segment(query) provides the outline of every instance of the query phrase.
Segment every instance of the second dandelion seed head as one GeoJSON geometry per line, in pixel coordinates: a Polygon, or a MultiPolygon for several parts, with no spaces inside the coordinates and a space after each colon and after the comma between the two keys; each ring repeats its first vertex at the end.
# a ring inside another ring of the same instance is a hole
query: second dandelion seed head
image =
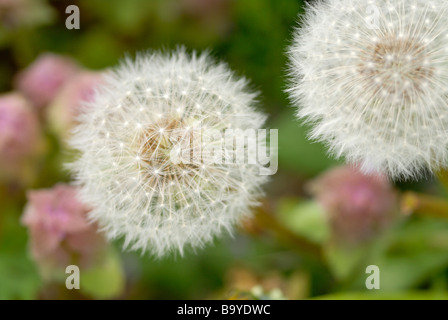
{"type": "Polygon", "coordinates": [[[313,123],[312,138],[326,142],[335,155],[345,157],[349,162],[359,164],[365,172],[382,172],[394,179],[417,177],[428,171],[436,171],[445,166],[448,159],[448,119],[445,115],[448,105],[448,53],[447,2],[439,0],[388,1],[384,0],[356,1],[327,0],[311,5],[290,49],[290,70],[291,82],[289,93],[293,101],[299,105],[298,116],[313,123]]]}

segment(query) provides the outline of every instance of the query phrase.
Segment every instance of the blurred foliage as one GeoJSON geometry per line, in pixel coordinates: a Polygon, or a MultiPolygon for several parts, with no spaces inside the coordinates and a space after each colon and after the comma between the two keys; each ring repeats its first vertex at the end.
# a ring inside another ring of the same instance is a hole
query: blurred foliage
{"type": "Polygon", "coordinates": [[[27,250],[27,237],[26,230],[20,226],[16,216],[18,216],[13,207],[3,202],[1,207],[0,218],[1,227],[0,232],[0,299],[32,299],[36,296],[41,286],[41,282],[33,263],[28,256],[27,250]]]}
{"type": "MultiPolygon", "coordinates": [[[[25,201],[25,191],[12,184],[0,186],[0,299],[63,298],[126,298],[145,299],[240,298],[279,298],[299,299],[317,297],[324,299],[446,299],[448,268],[448,222],[416,217],[401,220],[382,235],[368,243],[352,247],[340,247],[331,240],[329,225],[322,208],[307,197],[303,187],[308,179],[339,163],[328,156],[322,144],[310,142],[307,138],[309,128],[296,120],[285,93],[287,66],[286,51],[299,14],[303,11],[303,0],[210,0],[210,5],[204,0],[127,0],[33,1],[33,7],[21,23],[0,27],[0,91],[5,92],[12,90],[14,75],[29,64],[42,52],[54,52],[68,55],[89,69],[104,69],[114,65],[127,54],[133,55],[140,50],[168,50],[180,44],[196,50],[210,49],[216,58],[226,61],[235,72],[251,79],[253,87],[260,92],[260,107],[271,115],[268,126],[279,130],[279,171],[268,188],[268,197],[277,204],[275,215],[279,222],[290,231],[322,247],[323,257],[315,259],[303,256],[291,247],[277,241],[264,230],[245,226],[232,238],[221,239],[197,252],[187,251],[184,257],[176,256],[160,260],[134,253],[111,253],[105,264],[82,275],[83,293],[63,292],[43,283],[28,253],[26,229],[19,224],[25,201]],[[379,265],[381,272],[381,290],[370,292],[365,289],[365,267],[371,264],[379,265]],[[68,4],[78,4],[81,14],[81,30],[65,29],[65,9],[68,4]]],[[[36,163],[37,176],[32,188],[50,187],[59,181],[71,179],[60,165],[67,156],[55,137],[47,132],[48,153],[41,163],[36,163]]],[[[427,183],[411,185],[415,189],[440,190],[427,183]]],[[[120,242],[115,247],[121,252],[120,242]]]]}

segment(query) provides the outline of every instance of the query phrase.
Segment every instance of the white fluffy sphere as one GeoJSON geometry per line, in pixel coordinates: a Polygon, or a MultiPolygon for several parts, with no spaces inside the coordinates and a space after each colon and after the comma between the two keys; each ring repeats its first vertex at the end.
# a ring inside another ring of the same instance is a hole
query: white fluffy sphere
{"type": "Polygon", "coordinates": [[[346,157],[347,161],[358,164],[366,172],[373,171],[385,173],[393,179],[415,178],[427,171],[436,171],[447,166],[448,150],[448,0],[329,0],[315,2],[308,9],[300,29],[296,30],[294,41],[289,50],[291,83],[288,91],[294,103],[298,105],[298,116],[313,124],[311,137],[326,143],[333,154],[346,157]]]}
{"type": "MultiPolygon", "coordinates": [[[[80,152],[80,157],[71,167],[81,188],[81,199],[91,206],[90,218],[98,223],[110,238],[124,237],[126,246],[133,250],[140,249],[160,256],[172,251],[182,252],[186,245],[196,248],[210,241],[224,230],[231,231],[234,224],[250,213],[250,207],[257,204],[257,199],[262,193],[260,187],[266,180],[266,176],[260,174],[261,166],[257,164],[237,163],[217,163],[203,159],[204,153],[196,153],[198,147],[205,149],[218,141],[206,136],[211,129],[219,133],[227,129],[260,129],[266,117],[254,109],[256,95],[249,91],[246,79],[236,79],[226,65],[213,63],[207,55],[188,54],[181,48],[171,54],[155,53],[138,56],[135,61],[128,59],[105,77],[105,84],[99,87],[92,101],[86,104],[71,142],[72,146],[80,152]],[[183,146],[183,151],[193,155],[190,162],[172,161],[178,147],[183,146]],[[182,143],[191,135],[199,145],[182,143]]],[[[235,156],[236,148],[225,144],[224,153],[227,157],[235,156]]],[[[254,152],[247,141],[244,147],[245,152],[254,152]]],[[[264,142],[252,139],[251,143],[256,143],[263,148],[264,142]]]]}

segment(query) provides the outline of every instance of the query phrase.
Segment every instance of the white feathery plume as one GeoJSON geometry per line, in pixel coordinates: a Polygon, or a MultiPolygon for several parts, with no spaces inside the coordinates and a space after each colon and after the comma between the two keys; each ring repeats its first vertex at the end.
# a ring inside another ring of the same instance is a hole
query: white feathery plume
{"type": "MultiPolygon", "coordinates": [[[[72,146],[80,152],[80,158],[70,166],[81,189],[81,198],[94,209],[90,212],[90,219],[98,222],[109,238],[124,237],[126,247],[132,250],[142,249],[160,257],[171,251],[178,251],[182,254],[185,246],[200,247],[224,230],[231,231],[234,224],[250,213],[250,207],[257,204],[257,199],[262,193],[260,187],[266,180],[266,175],[260,175],[261,166],[257,164],[231,163],[216,163],[205,158],[204,153],[196,153],[201,146],[203,150],[217,142],[206,136],[209,128],[219,133],[226,129],[259,129],[265,123],[265,116],[254,109],[256,95],[249,90],[246,79],[236,79],[225,64],[215,64],[207,54],[187,54],[183,48],[169,54],[157,52],[137,56],[136,60],[127,59],[111,73],[105,76],[105,84],[99,87],[90,103],[86,104],[71,142],[72,146]],[[182,152],[193,155],[190,163],[173,160],[180,145],[184,147],[182,152]],[[186,137],[195,136],[194,143],[184,143],[186,137]]],[[[226,143],[224,151],[226,157],[236,156],[237,149],[226,143]]],[[[247,144],[256,142],[262,148],[264,142],[252,140],[243,145],[245,152],[254,152],[247,144]]]]}
{"type": "Polygon", "coordinates": [[[313,125],[310,137],[325,142],[332,153],[338,157],[344,156],[348,162],[358,164],[366,172],[383,172],[393,179],[403,179],[416,178],[429,171],[435,171],[447,167],[448,151],[448,0],[328,0],[316,2],[308,7],[300,28],[296,30],[294,40],[289,50],[290,60],[290,85],[288,92],[293,102],[299,106],[297,114],[299,118],[305,119],[313,125]]]}

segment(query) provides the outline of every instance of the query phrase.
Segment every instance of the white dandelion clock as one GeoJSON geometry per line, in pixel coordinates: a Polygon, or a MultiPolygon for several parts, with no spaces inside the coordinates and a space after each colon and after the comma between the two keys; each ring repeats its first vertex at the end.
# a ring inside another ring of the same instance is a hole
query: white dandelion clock
{"type": "Polygon", "coordinates": [[[159,53],[138,56],[135,61],[128,59],[105,78],[105,84],[99,87],[92,101],[86,104],[71,142],[74,148],[80,151],[80,157],[71,167],[81,188],[81,199],[91,206],[90,218],[98,222],[109,238],[123,237],[129,249],[147,251],[160,256],[172,251],[182,252],[185,246],[200,247],[225,230],[229,231],[242,218],[250,214],[250,207],[257,204],[257,198],[262,194],[261,186],[266,180],[266,176],[261,174],[262,166],[252,162],[218,161],[215,153],[204,150],[220,150],[227,160],[235,158],[237,151],[254,152],[249,144],[257,143],[257,147],[263,147],[265,142],[252,138],[246,139],[242,149],[235,148],[235,144],[220,144],[224,139],[215,136],[229,129],[259,129],[264,124],[265,116],[254,109],[256,95],[249,91],[246,79],[236,79],[224,64],[214,64],[207,55],[188,54],[181,48],[170,55],[159,53]]]}
{"type": "Polygon", "coordinates": [[[289,50],[291,83],[288,91],[294,103],[300,106],[297,115],[313,124],[311,138],[327,143],[331,152],[339,157],[344,156],[348,162],[359,164],[364,171],[382,172],[394,179],[414,178],[428,171],[436,171],[447,166],[448,152],[448,1],[444,0],[329,0],[319,1],[309,7],[301,28],[296,30],[294,41],[289,50]]]}

